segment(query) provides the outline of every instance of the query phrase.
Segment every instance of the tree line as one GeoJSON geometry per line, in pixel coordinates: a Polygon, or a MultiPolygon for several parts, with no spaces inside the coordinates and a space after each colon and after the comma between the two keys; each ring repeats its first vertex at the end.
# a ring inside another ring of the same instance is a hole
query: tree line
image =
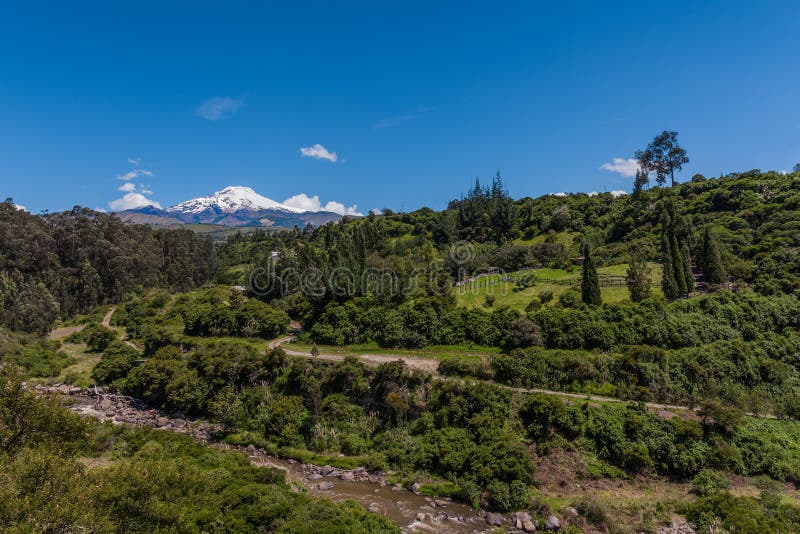
{"type": "Polygon", "coordinates": [[[87,312],[99,305],[121,301],[126,293],[152,287],[186,290],[210,280],[216,271],[217,263],[215,248],[210,240],[188,230],[153,229],[147,226],[125,224],[116,217],[79,207],[66,212],[38,216],[17,209],[10,200],[0,203],[0,323],[14,330],[37,332],[46,332],[57,319],[87,312]]]}

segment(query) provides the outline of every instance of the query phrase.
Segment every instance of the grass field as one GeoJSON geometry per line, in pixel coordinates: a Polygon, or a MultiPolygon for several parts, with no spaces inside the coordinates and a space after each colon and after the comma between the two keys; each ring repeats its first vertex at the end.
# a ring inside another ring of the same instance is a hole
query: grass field
{"type": "Polygon", "coordinates": [[[91,373],[95,365],[100,361],[102,354],[88,352],[85,344],[79,344],[65,343],[60,349],[75,359],[75,363],[63,369],[55,381],[81,387],[89,387],[95,384],[91,377],[91,373]]]}
{"type": "Polygon", "coordinates": [[[565,231],[549,234],[546,233],[537,235],[529,239],[522,237],[516,239],[512,242],[517,245],[524,245],[529,246],[535,244],[544,243],[550,241],[563,245],[568,249],[578,250],[578,242],[581,234],[577,232],[570,232],[565,231]]]}
{"type": "MultiPolygon", "coordinates": [[[[580,290],[581,268],[575,268],[571,270],[542,268],[535,269],[536,281],[535,286],[518,290],[514,281],[528,271],[505,274],[496,274],[483,276],[463,286],[456,287],[455,292],[458,305],[470,308],[486,306],[486,296],[491,295],[495,297],[494,307],[506,306],[523,311],[532,300],[545,292],[552,292],[553,298],[550,305],[558,301],[559,296],[571,289],[580,290]]],[[[604,302],[611,303],[620,302],[629,298],[629,293],[624,281],[628,267],[627,263],[599,268],[598,273],[601,283],[601,294],[604,302]]],[[[651,279],[656,282],[661,278],[661,265],[653,263],[651,267],[651,279]]],[[[660,294],[660,288],[653,287],[653,294],[660,294]]]]}

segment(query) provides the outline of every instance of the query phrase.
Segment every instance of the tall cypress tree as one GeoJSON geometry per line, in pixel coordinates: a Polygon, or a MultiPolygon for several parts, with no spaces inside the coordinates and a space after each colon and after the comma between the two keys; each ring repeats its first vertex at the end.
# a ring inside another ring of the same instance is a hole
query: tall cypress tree
{"type": "Polygon", "coordinates": [[[707,283],[711,285],[719,285],[726,281],[728,277],[725,267],[723,263],[719,243],[711,231],[710,227],[706,226],[704,230],[702,248],[702,269],[707,283]]]}
{"type": "Polygon", "coordinates": [[[687,287],[687,293],[693,291],[695,282],[694,277],[694,273],[692,268],[690,252],[688,247],[686,243],[684,242],[681,248],[681,253],[683,261],[683,274],[685,278],[685,282],[687,287]]]}
{"type": "Polygon", "coordinates": [[[684,262],[678,242],[674,227],[674,226],[668,229],[668,235],[671,261],[673,270],[673,275],[679,290],[680,295],[686,295],[688,292],[688,288],[686,282],[686,278],[684,275],[684,262]]]}
{"type": "Polygon", "coordinates": [[[583,252],[584,260],[583,264],[581,290],[583,302],[590,305],[598,305],[602,304],[599,281],[596,268],[592,257],[590,248],[588,243],[584,241],[583,248],[583,252]]]}
{"type": "Polygon", "coordinates": [[[646,257],[642,254],[637,252],[631,254],[626,275],[626,279],[630,295],[631,302],[640,302],[650,297],[651,292],[650,285],[650,272],[646,257]]]}
{"type": "Polygon", "coordinates": [[[670,248],[670,241],[665,231],[662,237],[662,251],[664,258],[662,277],[662,290],[665,297],[669,300],[673,300],[681,296],[680,289],[675,278],[672,256],[670,248]]]}

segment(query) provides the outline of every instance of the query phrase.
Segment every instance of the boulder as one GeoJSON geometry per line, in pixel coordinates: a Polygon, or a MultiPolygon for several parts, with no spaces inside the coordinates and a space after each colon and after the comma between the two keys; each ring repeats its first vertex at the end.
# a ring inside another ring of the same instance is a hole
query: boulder
{"type": "Polygon", "coordinates": [[[381,512],[381,508],[379,504],[377,503],[369,503],[371,504],[367,507],[370,512],[377,513],[381,512]]]}
{"type": "Polygon", "coordinates": [[[185,428],[187,423],[185,419],[179,418],[172,420],[171,425],[172,427],[177,429],[181,429],[185,428]]]}
{"type": "Polygon", "coordinates": [[[326,476],[330,474],[330,473],[334,471],[334,469],[333,467],[329,465],[326,465],[321,468],[321,473],[326,476]]]}
{"type": "Polygon", "coordinates": [[[334,485],[332,482],[328,481],[324,481],[317,484],[317,489],[318,489],[322,491],[333,489],[334,485]]]}
{"type": "Polygon", "coordinates": [[[487,513],[485,517],[486,522],[491,526],[500,526],[504,523],[504,518],[501,514],[495,513],[487,513]]]}
{"type": "Polygon", "coordinates": [[[573,518],[577,518],[579,515],[578,511],[573,507],[569,507],[565,508],[564,513],[565,511],[565,514],[573,518]]]}
{"type": "Polygon", "coordinates": [[[447,505],[448,503],[448,501],[440,499],[435,499],[434,502],[436,506],[443,507],[447,505]]]}
{"type": "Polygon", "coordinates": [[[410,486],[410,490],[415,493],[418,493],[420,488],[420,485],[417,481],[410,486]]]}
{"type": "Polygon", "coordinates": [[[536,532],[537,529],[535,524],[531,521],[529,520],[527,521],[523,521],[522,524],[522,529],[526,532],[536,532]]]}
{"type": "Polygon", "coordinates": [[[421,512],[420,512],[416,514],[416,519],[418,522],[422,522],[425,521],[426,517],[426,514],[421,512]]]}
{"type": "Polygon", "coordinates": [[[256,452],[256,448],[253,444],[249,444],[246,448],[246,452],[250,453],[251,454],[256,452]]]}
{"type": "Polygon", "coordinates": [[[345,481],[353,481],[354,479],[354,473],[350,471],[344,471],[339,475],[339,479],[345,481]]]}
{"type": "Polygon", "coordinates": [[[318,473],[311,473],[306,479],[312,481],[320,479],[324,477],[320,474],[318,473]]]}
{"type": "Polygon", "coordinates": [[[110,399],[104,398],[98,403],[99,410],[106,411],[110,409],[113,405],[112,401],[110,399]]]}
{"type": "Polygon", "coordinates": [[[560,519],[556,516],[551,514],[546,519],[544,525],[546,530],[553,530],[553,531],[561,529],[561,523],[560,519]]]}

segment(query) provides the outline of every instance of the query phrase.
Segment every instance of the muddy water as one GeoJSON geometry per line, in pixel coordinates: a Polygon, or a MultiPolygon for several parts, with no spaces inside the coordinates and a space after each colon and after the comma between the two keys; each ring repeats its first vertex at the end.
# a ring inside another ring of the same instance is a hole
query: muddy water
{"type": "Polygon", "coordinates": [[[311,495],[330,499],[335,501],[354,500],[372,512],[383,515],[394,522],[405,532],[428,532],[461,534],[491,531],[482,513],[462,504],[443,499],[433,499],[388,484],[378,477],[372,477],[368,479],[342,480],[337,471],[327,476],[321,475],[319,467],[268,455],[262,451],[216,443],[209,439],[209,433],[193,429],[191,425],[175,425],[178,420],[163,416],[154,419],[154,411],[141,408],[134,404],[117,402],[112,408],[102,409],[99,404],[100,398],[78,395],[70,397],[69,408],[78,413],[117,424],[127,423],[142,426],[154,426],[148,421],[159,421],[161,429],[186,433],[212,446],[246,453],[254,465],[280,469],[285,472],[287,481],[305,489],[311,495]],[[333,484],[327,489],[320,489],[320,484],[324,487],[333,484]]]}

